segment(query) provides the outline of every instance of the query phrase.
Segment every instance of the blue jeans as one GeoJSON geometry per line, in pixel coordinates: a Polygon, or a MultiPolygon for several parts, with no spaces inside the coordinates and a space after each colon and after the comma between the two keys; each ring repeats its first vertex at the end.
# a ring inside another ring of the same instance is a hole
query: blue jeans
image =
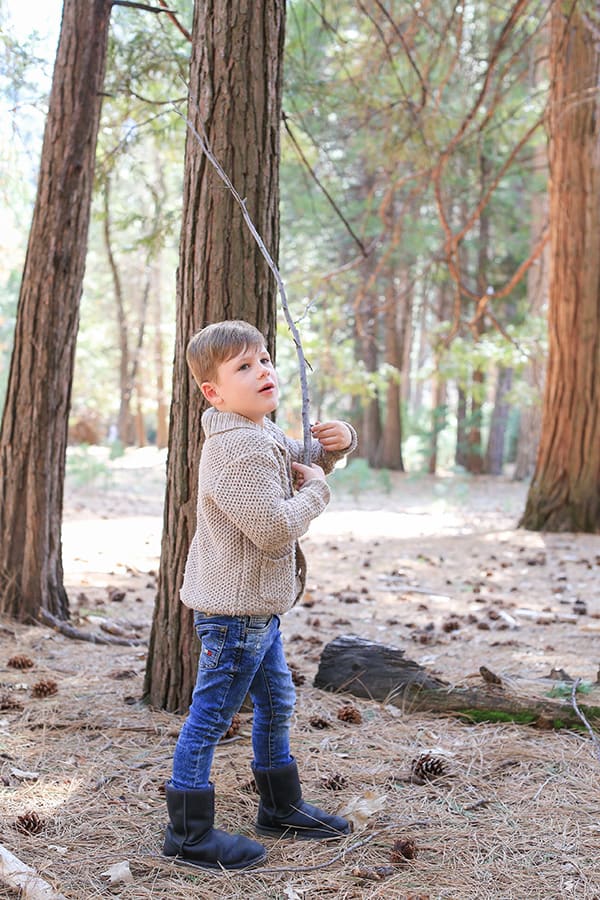
{"type": "Polygon", "coordinates": [[[233,716],[240,708],[249,693],[254,706],[252,741],[255,767],[262,769],[273,768],[289,764],[292,759],[289,752],[289,732],[295,701],[295,690],[289,669],[285,660],[277,616],[205,616],[195,613],[195,627],[202,644],[196,683],[188,716],[182,728],[175,748],[171,786],[179,790],[202,789],[208,786],[211,766],[216,745],[229,726],[233,716]]]}

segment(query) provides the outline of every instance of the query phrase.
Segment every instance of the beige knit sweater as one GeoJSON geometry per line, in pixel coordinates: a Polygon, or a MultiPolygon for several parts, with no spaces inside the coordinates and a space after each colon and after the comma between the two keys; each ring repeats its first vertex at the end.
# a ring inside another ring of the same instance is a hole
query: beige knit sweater
{"type": "MultiPolygon", "coordinates": [[[[329,487],[323,480],[311,479],[297,492],[293,491],[291,461],[302,461],[302,444],[286,437],[280,428],[267,419],[260,425],[240,415],[210,408],[203,414],[202,423],[206,438],[200,459],[196,531],[189,550],[180,597],[186,605],[210,615],[257,615],[280,614],[292,607],[303,592],[305,580],[305,561],[297,540],[307,531],[311,521],[325,509],[330,497],[329,487]]],[[[344,452],[326,452],[318,441],[313,440],[312,459],[327,472],[331,472],[336,461],[356,448],[357,442],[355,430],[348,426],[352,433],[352,443],[344,452]]]]}

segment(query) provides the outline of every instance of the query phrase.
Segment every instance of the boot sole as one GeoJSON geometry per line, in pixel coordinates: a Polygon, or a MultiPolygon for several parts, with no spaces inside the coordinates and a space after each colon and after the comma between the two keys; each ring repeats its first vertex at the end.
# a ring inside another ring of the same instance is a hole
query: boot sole
{"type": "Polygon", "coordinates": [[[264,836],[290,838],[295,838],[301,840],[318,840],[323,841],[340,840],[350,835],[350,831],[345,833],[339,832],[324,833],[323,831],[306,829],[306,830],[295,829],[291,827],[281,828],[271,828],[267,826],[263,826],[255,825],[255,832],[259,835],[264,836]]]}
{"type": "Polygon", "coordinates": [[[234,866],[227,866],[217,863],[202,863],[176,856],[170,856],[162,854],[163,858],[179,866],[201,870],[216,872],[229,871],[240,871],[252,868],[264,862],[267,858],[267,851],[265,853],[246,863],[234,866]]]}

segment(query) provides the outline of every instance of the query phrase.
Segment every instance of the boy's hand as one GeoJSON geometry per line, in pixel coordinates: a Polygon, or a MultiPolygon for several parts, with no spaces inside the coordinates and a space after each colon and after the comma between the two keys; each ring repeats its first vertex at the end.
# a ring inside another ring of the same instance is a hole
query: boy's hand
{"type": "Polygon", "coordinates": [[[342,451],[348,448],[352,442],[352,435],[346,424],[341,421],[335,420],[329,422],[321,423],[317,422],[311,429],[312,434],[321,444],[326,451],[342,451]]]}
{"type": "Polygon", "coordinates": [[[322,468],[315,464],[308,466],[299,463],[293,462],[292,467],[294,471],[294,483],[297,489],[301,488],[309,481],[315,479],[325,481],[325,475],[322,468]]]}

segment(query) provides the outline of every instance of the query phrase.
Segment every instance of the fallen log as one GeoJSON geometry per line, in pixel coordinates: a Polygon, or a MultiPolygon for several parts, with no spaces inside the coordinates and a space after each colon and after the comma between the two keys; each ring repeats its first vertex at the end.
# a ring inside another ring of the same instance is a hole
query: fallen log
{"type": "Polygon", "coordinates": [[[42,608],[38,616],[42,622],[70,639],[90,642],[94,644],[128,646],[146,646],[148,642],[144,639],[125,637],[102,635],[86,632],[76,628],[66,621],[60,620],[46,610],[42,608]]]}
{"type": "MultiPolygon", "coordinates": [[[[482,683],[477,685],[451,684],[433,675],[413,660],[406,659],[404,649],[371,641],[352,635],[341,635],[324,647],[313,686],[329,691],[343,692],[397,706],[408,712],[432,712],[459,715],[474,721],[511,721],[546,728],[581,727],[581,722],[570,702],[568,685],[561,691],[555,678],[526,679],[513,676],[498,677],[484,666],[480,667],[482,683]]],[[[600,719],[600,686],[586,687],[585,703],[579,701],[579,707],[589,720],[600,719]]]]}

